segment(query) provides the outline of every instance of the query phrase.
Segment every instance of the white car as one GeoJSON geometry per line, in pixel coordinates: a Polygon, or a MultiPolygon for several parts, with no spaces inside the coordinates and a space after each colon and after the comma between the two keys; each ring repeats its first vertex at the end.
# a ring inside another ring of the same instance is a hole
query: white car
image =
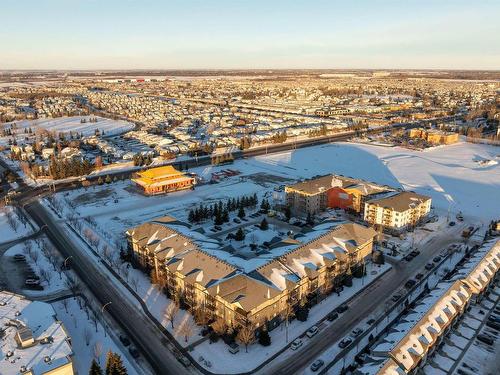
{"type": "Polygon", "coordinates": [[[290,347],[292,350],[296,350],[302,346],[303,345],[303,341],[299,338],[297,339],[295,339],[290,346],[290,347]]]}
{"type": "Polygon", "coordinates": [[[311,327],[308,331],[307,329],[306,335],[310,338],[314,336],[318,333],[318,327],[316,326],[311,327]]]}
{"type": "Polygon", "coordinates": [[[364,330],[360,328],[356,328],[351,332],[350,337],[352,337],[354,339],[358,337],[363,331],[364,330]]]}

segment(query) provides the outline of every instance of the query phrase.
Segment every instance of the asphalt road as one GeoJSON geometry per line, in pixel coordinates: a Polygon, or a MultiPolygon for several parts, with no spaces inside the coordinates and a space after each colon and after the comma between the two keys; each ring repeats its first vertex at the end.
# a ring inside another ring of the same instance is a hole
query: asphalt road
{"type": "MultiPolygon", "coordinates": [[[[402,287],[407,280],[419,272],[426,273],[424,267],[427,262],[432,261],[433,257],[452,243],[461,241],[460,233],[467,225],[463,223],[429,241],[424,247],[417,247],[422,253],[410,262],[403,261],[399,262],[383,276],[375,281],[356,297],[349,305],[349,310],[339,316],[337,320],[322,330],[293,356],[293,361],[280,361],[279,357],[261,370],[259,374],[271,374],[282,375],[299,374],[326,350],[351,332],[366,317],[375,313],[378,316],[384,312],[385,302],[397,291],[402,287]]],[[[316,322],[310,322],[312,326],[316,322]]]]}
{"type": "Polygon", "coordinates": [[[36,201],[26,204],[25,209],[40,227],[44,226],[44,230],[51,241],[65,257],[72,256],[72,267],[81,279],[90,289],[101,305],[111,302],[106,308],[106,312],[110,314],[138,347],[154,369],[157,374],[167,374],[178,375],[191,373],[178,362],[170,350],[165,347],[166,338],[152,321],[143,314],[139,310],[120,290],[108,276],[102,273],[93,260],[83,254],[80,248],[66,235],[64,231],[42,205],[36,201]]]}

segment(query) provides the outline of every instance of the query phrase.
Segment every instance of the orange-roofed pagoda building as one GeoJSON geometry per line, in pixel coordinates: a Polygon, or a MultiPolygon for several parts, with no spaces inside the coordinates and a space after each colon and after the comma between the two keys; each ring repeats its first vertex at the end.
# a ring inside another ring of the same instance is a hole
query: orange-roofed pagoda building
{"type": "Polygon", "coordinates": [[[196,183],[195,177],[188,176],[171,166],[164,166],[162,167],[153,168],[145,171],[138,172],[132,180],[135,184],[141,188],[146,195],[155,195],[187,189],[192,189],[196,183]]]}

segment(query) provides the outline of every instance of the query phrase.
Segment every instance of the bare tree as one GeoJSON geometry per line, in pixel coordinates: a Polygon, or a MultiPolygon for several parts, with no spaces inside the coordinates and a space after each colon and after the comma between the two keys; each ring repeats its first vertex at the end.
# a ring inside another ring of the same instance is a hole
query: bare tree
{"type": "Polygon", "coordinates": [[[130,272],[130,271],[128,267],[128,264],[124,264],[121,268],[122,273],[124,277],[127,282],[130,280],[128,280],[130,272]]]}
{"type": "Polygon", "coordinates": [[[41,268],[40,271],[40,278],[47,283],[48,286],[50,286],[50,282],[52,278],[52,273],[44,268],[41,268]]]}
{"type": "Polygon", "coordinates": [[[225,334],[227,331],[228,327],[224,319],[218,318],[211,326],[215,333],[220,336],[221,335],[225,334]]]}
{"type": "Polygon", "coordinates": [[[102,343],[100,341],[96,341],[93,348],[93,352],[95,360],[100,364],[100,360],[102,355],[103,349],[102,343]]]}
{"type": "Polygon", "coordinates": [[[68,299],[64,298],[66,299],[61,300],[61,304],[64,308],[66,313],[68,313],[68,309],[69,303],[68,299]]]}
{"type": "Polygon", "coordinates": [[[69,275],[67,275],[65,282],[66,287],[72,292],[74,298],[75,296],[76,298],[76,294],[79,292],[80,288],[79,282],[75,279],[69,275]]]}
{"type": "Polygon", "coordinates": [[[237,335],[237,339],[243,344],[245,345],[245,350],[248,354],[248,345],[252,343],[255,339],[255,330],[253,326],[252,325],[248,325],[243,327],[239,330],[239,331],[237,335]]]}
{"type": "Polygon", "coordinates": [[[138,290],[138,279],[135,277],[131,277],[130,282],[131,285],[135,292],[139,291],[138,290]]]}
{"type": "Polygon", "coordinates": [[[93,323],[95,327],[96,332],[98,332],[98,325],[99,319],[97,313],[90,309],[90,318],[93,323]]]}
{"type": "Polygon", "coordinates": [[[205,326],[207,325],[210,319],[209,315],[205,307],[203,306],[202,306],[197,309],[196,309],[194,313],[194,317],[195,321],[198,325],[205,326]]]}
{"type": "Polygon", "coordinates": [[[39,257],[39,255],[38,251],[33,251],[29,254],[31,259],[35,264],[36,265],[37,265],[39,257]]]}
{"type": "Polygon", "coordinates": [[[30,254],[33,246],[31,241],[26,241],[24,244],[23,249],[23,253],[26,255],[30,254]]]}
{"type": "Polygon", "coordinates": [[[92,333],[88,327],[86,327],[83,332],[84,340],[87,346],[89,346],[92,337],[92,333]]]}
{"type": "Polygon", "coordinates": [[[179,308],[177,304],[173,302],[171,302],[166,308],[164,314],[165,319],[171,323],[172,330],[174,327],[174,321],[177,314],[179,310],[179,308]]]}
{"type": "Polygon", "coordinates": [[[183,336],[185,340],[186,344],[188,342],[189,338],[193,335],[194,331],[194,325],[189,315],[190,314],[185,314],[185,315],[178,329],[178,334],[183,336]]]}

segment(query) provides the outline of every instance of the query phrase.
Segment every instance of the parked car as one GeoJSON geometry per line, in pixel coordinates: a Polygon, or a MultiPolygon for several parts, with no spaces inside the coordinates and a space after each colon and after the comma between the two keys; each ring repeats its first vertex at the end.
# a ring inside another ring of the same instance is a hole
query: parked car
{"type": "MultiPolygon", "coordinates": [[[[180,355],[178,357],[177,355],[177,360],[185,367],[189,367],[191,363],[189,359],[187,357],[180,355]]],[[[212,366],[211,365],[212,364],[208,361],[204,362],[208,365],[208,363],[210,363],[210,366],[206,366],[208,367],[212,366]]]]}
{"type": "Polygon", "coordinates": [[[500,317],[499,317],[495,315],[490,315],[488,318],[488,320],[498,323],[500,323],[500,317]]]}
{"type": "Polygon", "coordinates": [[[29,286],[38,285],[40,284],[40,280],[32,279],[26,279],[25,281],[25,285],[29,286]]]}
{"type": "Polygon", "coordinates": [[[351,336],[354,340],[356,338],[363,333],[364,330],[361,328],[355,328],[350,334],[350,338],[351,336]]]}
{"type": "Polygon", "coordinates": [[[342,305],[340,305],[336,310],[339,314],[344,312],[348,310],[348,305],[344,304],[342,305]]]}
{"type": "Polygon", "coordinates": [[[130,346],[129,349],[128,349],[131,356],[136,359],[136,358],[140,357],[140,353],[138,349],[132,346],[130,346]]]}
{"type": "Polygon", "coordinates": [[[298,338],[294,340],[290,346],[290,347],[292,350],[296,350],[302,346],[303,344],[303,343],[302,339],[298,338]]]}
{"type": "Polygon", "coordinates": [[[413,287],[416,283],[416,281],[412,279],[410,279],[405,283],[405,287],[409,289],[413,287]]]}
{"type": "Polygon", "coordinates": [[[415,277],[417,280],[421,280],[422,279],[424,275],[421,273],[419,273],[415,275],[415,277]]]}
{"type": "Polygon", "coordinates": [[[131,344],[130,340],[125,336],[124,335],[120,335],[119,338],[123,345],[127,347],[128,346],[131,344]]]}
{"type": "Polygon", "coordinates": [[[312,363],[310,367],[310,369],[314,372],[318,371],[324,364],[324,361],[320,359],[318,359],[312,363]]]}
{"type": "Polygon", "coordinates": [[[26,261],[26,256],[22,254],[15,254],[13,258],[15,262],[20,261],[26,261]]]}
{"type": "Polygon", "coordinates": [[[449,226],[455,226],[456,223],[454,221],[450,221],[449,224],[449,226]]]}
{"type": "Polygon", "coordinates": [[[434,268],[434,265],[432,263],[428,263],[425,265],[425,268],[426,270],[430,270],[434,268]]]}
{"type": "Polygon", "coordinates": [[[372,325],[375,321],[375,319],[371,318],[373,319],[369,319],[367,322],[368,325],[372,325]]]}
{"type": "Polygon", "coordinates": [[[437,262],[441,261],[441,257],[439,256],[437,256],[433,258],[433,262],[437,263],[437,262]]]}
{"type": "Polygon", "coordinates": [[[235,218],[234,217],[233,222],[238,224],[241,223],[241,220],[237,218],[235,218]]]}
{"type": "Polygon", "coordinates": [[[319,331],[317,326],[314,326],[312,327],[306,331],[306,335],[310,338],[316,335],[318,332],[319,331]]]}
{"type": "Polygon", "coordinates": [[[398,294],[396,294],[392,296],[391,300],[394,302],[399,301],[397,300],[401,299],[401,296],[398,294]]]}
{"type": "Polygon", "coordinates": [[[411,253],[407,255],[403,258],[403,259],[409,262],[414,259],[414,257],[411,253]]]}
{"type": "Polygon", "coordinates": [[[344,348],[345,348],[351,344],[352,343],[352,339],[348,338],[344,338],[343,340],[339,342],[338,346],[343,349],[344,348]]]}
{"type": "Polygon", "coordinates": [[[478,340],[488,345],[493,345],[494,341],[491,337],[484,334],[479,334],[477,337],[478,340]]]}
{"type": "Polygon", "coordinates": [[[327,319],[329,321],[333,321],[339,317],[337,316],[339,316],[337,312],[330,312],[332,313],[328,314],[327,319]]]}

